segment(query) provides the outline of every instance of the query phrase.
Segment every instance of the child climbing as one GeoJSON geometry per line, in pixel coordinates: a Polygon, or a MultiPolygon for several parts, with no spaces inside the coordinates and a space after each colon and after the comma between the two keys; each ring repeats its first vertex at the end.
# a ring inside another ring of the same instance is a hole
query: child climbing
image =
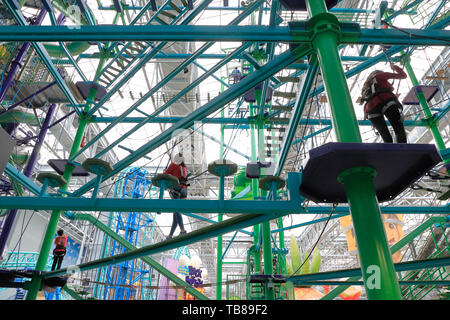
{"type": "Polygon", "coordinates": [[[398,101],[397,97],[393,92],[394,88],[388,79],[404,79],[408,76],[401,68],[393,64],[390,65],[394,72],[393,73],[376,70],[371,73],[365,82],[361,94],[361,100],[360,104],[365,104],[364,109],[365,119],[369,119],[374,127],[380,134],[385,143],[392,143],[393,139],[386,124],[384,116],[388,119],[394,130],[396,137],[397,143],[407,143],[407,138],[403,122],[403,109],[402,104],[398,101]]]}
{"type": "MultiPolygon", "coordinates": [[[[179,179],[179,185],[172,188],[169,192],[172,199],[183,199],[187,197],[187,168],[184,162],[184,158],[182,153],[177,153],[172,157],[172,161],[168,168],[162,173],[169,174],[179,179]]],[[[173,220],[170,232],[167,238],[169,239],[172,238],[177,226],[179,226],[180,230],[180,235],[187,233],[184,227],[182,215],[178,212],[173,212],[173,220]]]]}
{"type": "Polygon", "coordinates": [[[53,260],[52,271],[58,269],[62,268],[61,267],[62,262],[66,253],[66,248],[68,236],[63,233],[65,232],[61,229],[57,232],[58,236],[54,239],[56,240],[54,242],[56,247],[53,251],[53,260]]]}

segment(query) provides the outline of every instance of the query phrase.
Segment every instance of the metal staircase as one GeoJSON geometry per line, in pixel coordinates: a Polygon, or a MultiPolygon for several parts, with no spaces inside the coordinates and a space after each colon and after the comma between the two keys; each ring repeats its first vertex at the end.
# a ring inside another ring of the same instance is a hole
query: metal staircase
{"type": "MultiPolygon", "coordinates": [[[[133,65],[143,57],[149,54],[153,50],[154,46],[153,44],[141,41],[135,41],[137,42],[119,43],[114,43],[108,50],[116,52],[112,59],[103,69],[96,79],[108,89],[114,83],[133,65]]],[[[185,9],[171,2],[158,10],[145,24],[148,25],[173,25],[180,21],[181,18],[189,8],[188,4],[183,1],[182,2],[185,7],[185,9]]],[[[119,89],[118,92],[123,99],[123,94],[119,89]]],[[[134,20],[129,23],[131,24],[135,24],[134,20]]]]}

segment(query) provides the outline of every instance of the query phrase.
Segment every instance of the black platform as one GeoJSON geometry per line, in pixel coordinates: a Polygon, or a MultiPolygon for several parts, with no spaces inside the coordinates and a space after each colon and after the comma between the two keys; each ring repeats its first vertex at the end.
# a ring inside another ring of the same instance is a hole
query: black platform
{"type": "MultiPolygon", "coordinates": [[[[248,91],[244,94],[244,101],[247,102],[252,102],[252,103],[256,102],[255,90],[262,90],[263,88],[263,83],[260,83],[248,91]]],[[[267,88],[267,93],[265,101],[266,103],[272,100],[273,93],[273,89],[269,86],[267,88]]]]}
{"type": "Polygon", "coordinates": [[[405,105],[419,105],[420,103],[417,96],[418,93],[423,93],[425,97],[427,102],[431,102],[429,101],[436,95],[439,90],[439,86],[429,85],[419,85],[411,88],[410,92],[405,96],[402,102],[405,105]]]}
{"type": "MultiPolygon", "coordinates": [[[[32,270],[18,270],[4,269],[0,269],[0,287],[5,288],[24,288],[25,282],[16,282],[15,279],[18,278],[26,278],[30,279],[36,274],[40,274],[43,272],[32,270]]],[[[55,277],[44,278],[42,281],[44,286],[53,287],[62,287],[68,282],[66,277],[59,276],[55,277]]]]}
{"type": "Polygon", "coordinates": [[[303,171],[300,193],[306,198],[319,203],[347,203],[347,198],[343,184],[337,181],[337,176],[344,170],[355,167],[366,166],[373,168],[378,172],[374,180],[377,197],[379,202],[392,200],[436,165],[443,160],[435,146],[430,144],[400,144],[378,143],[329,143],[309,151],[310,158],[303,171]]]}
{"type": "Polygon", "coordinates": [[[101,99],[105,96],[107,92],[105,88],[101,85],[97,83],[93,82],[83,82],[81,81],[76,83],[76,86],[80,93],[82,97],[86,100],[88,97],[90,89],[93,88],[97,89],[97,91],[96,95],[94,99],[95,101],[99,101],[101,99]]]}
{"type": "MultiPolygon", "coordinates": [[[[304,0],[279,0],[280,4],[285,8],[288,10],[295,11],[307,11],[306,1],[304,0]]],[[[338,3],[338,0],[325,0],[326,5],[328,10],[333,7],[338,3]]]]}
{"type": "MultiPolygon", "coordinates": [[[[68,162],[68,160],[62,159],[52,159],[48,160],[48,163],[58,174],[63,175],[64,173],[65,167],[68,162]]],[[[89,172],[87,171],[81,166],[76,165],[74,171],[73,170],[72,176],[89,176],[89,172]]]]}

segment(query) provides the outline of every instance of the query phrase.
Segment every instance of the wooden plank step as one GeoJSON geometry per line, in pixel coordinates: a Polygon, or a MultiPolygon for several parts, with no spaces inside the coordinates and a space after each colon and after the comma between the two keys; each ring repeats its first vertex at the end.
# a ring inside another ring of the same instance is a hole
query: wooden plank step
{"type": "Polygon", "coordinates": [[[280,147],[281,145],[277,143],[265,143],[264,146],[269,148],[274,147],[280,147]]]}
{"type": "Polygon", "coordinates": [[[161,23],[159,24],[168,25],[168,23],[167,23],[161,19],[157,17],[154,19],[157,20],[159,22],[161,23]]]}
{"type": "Polygon", "coordinates": [[[138,53],[141,52],[141,49],[136,47],[130,46],[127,48],[130,49],[130,50],[138,53]]]}
{"type": "Polygon", "coordinates": [[[118,66],[122,69],[126,68],[125,67],[124,64],[119,60],[121,59],[116,59],[115,61],[118,66]]]}
{"type": "Polygon", "coordinates": [[[105,68],[104,73],[106,73],[113,76],[114,77],[115,77],[118,75],[114,73],[110,70],[108,69],[110,68],[106,69],[105,68]]]}
{"type": "Polygon", "coordinates": [[[134,59],[135,59],[135,55],[129,51],[127,50],[125,50],[125,53],[130,56],[134,59]]]}
{"type": "Polygon", "coordinates": [[[146,48],[148,46],[144,43],[140,42],[135,42],[135,45],[141,48],[141,50],[146,48]]]}
{"type": "Polygon", "coordinates": [[[277,140],[281,141],[283,140],[283,136],[272,136],[274,137],[270,136],[266,136],[266,138],[265,136],[266,140],[273,140],[271,141],[277,140]]]}
{"type": "Polygon", "coordinates": [[[170,4],[169,2],[169,6],[173,8],[173,9],[179,13],[183,12],[182,11],[178,6],[171,2],[170,4]]]}
{"type": "Polygon", "coordinates": [[[169,12],[163,10],[163,11],[160,12],[160,14],[161,14],[172,19],[176,18],[176,15],[173,14],[169,12]]]}
{"type": "Polygon", "coordinates": [[[117,72],[118,73],[120,73],[122,70],[112,66],[109,66],[108,68],[113,70],[117,72]]]}
{"type": "Polygon", "coordinates": [[[323,95],[321,96],[319,101],[322,103],[324,103],[328,102],[327,96],[325,95],[323,95]]]}
{"type": "Polygon", "coordinates": [[[282,82],[286,82],[299,83],[300,81],[299,77],[280,76],[276,77],[282,82]]]}
{"type": "Polygon", "coordinates": [[[119,61],[120,60],[121,62],[125,62],[126,64],[130,64],[131,62],[131,60],[129,60],[126,58],[122,56],[119,56],[117,60],[115,61],[119,61]]]}
{"type": "Polygon", "coordinates": [[[274,122],[275,121],[279,123],[289,123],[290,119],[291,118],[283,118],[271,117],[267,120],[274,122]]]}
{"type": "Polygon", "coordinates": [[[294,92],[281,92],[275,91],[273,94],[274,97],[281,97],[291,99],[296,97],[296,93],[294,92]]]}
{"type": "Polygon", "coordinates": [[[430,80],[448,80],[448,77],[442,76],[426,76],[425,79],[430,80]]]}
{"type": "Polygon", "coordinates": [[[292,111],[293,107],[292,106],[276,105],[272,105],[272,110],[279,111],[289,112],[292,111]]]}
{"type": "Polygon", "coordinates": [[[286,131],[286,128],[284,127],[267,127],[266,130],[269,131],[284,132],[286,131]]]}
{"type": "Polygon", "coordinates": [[[102,77],[107,79],[107,81],[110,81],[106,83],[108,84],[114,81],[112,80],[114,79],[109,78],[105,73],[105,71],[100,78],[101,80],[102,77]]]}

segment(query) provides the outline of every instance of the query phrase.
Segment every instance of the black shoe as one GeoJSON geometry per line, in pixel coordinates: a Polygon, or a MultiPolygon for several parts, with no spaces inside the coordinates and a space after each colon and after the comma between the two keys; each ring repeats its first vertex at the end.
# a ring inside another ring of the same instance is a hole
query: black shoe
{"type": "Polygon", "coordinates": [[[172,239],[173,236],[172,235],[168,235],[165,240],[168,240],[172,239]]]}
{"type": "Polygon", "coordinates": [[[180,235],[186,234],[187,233],[186,230],[182,230],[184,231],[180,231],[180,235]]]}

